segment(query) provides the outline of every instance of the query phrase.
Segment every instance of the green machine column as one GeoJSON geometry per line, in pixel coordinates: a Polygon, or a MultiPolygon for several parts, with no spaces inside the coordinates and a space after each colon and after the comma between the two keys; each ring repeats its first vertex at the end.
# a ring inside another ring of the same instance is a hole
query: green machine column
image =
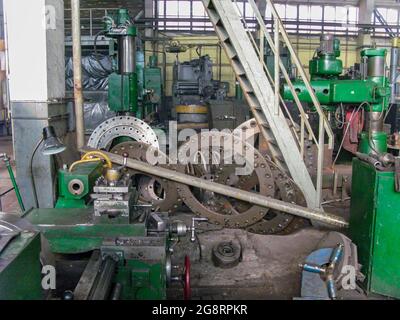
{"type": "MultiPolygon", "coordinates": [[[[372,153],[377,154],[387,152],[387,136],[383,129],[384,113],[388,108],[390,100],[390,88],[388,80],[385,74],[385,65],[386,49],[369,48],[362,50],[361,54],[362,64],[362,74],[360,78],[356,79],[351,79],[344,77],[339,77],[343,70],[342,61],[337,58],[340,56],[340,44],[339,40],[330,36],[323,36],[321,40],[321,46],[316,50],[316,55],[309,63],[309,67],[311,79],[311,85],[323,109],[328,112],[334,112],[342,105],[346,108],[363,108],[366,113],[364,132],[361,133],[359,147],[359,152],[364,153],[368,155],[372,153]]],[[[297,81],[293,83],[295,93],[301,101],[309,104],[312,111],[314,109],[311,97],[303,81],[297,81]]],[[[288,85],[284,85],[282,90],[283,100],[294,101],[294,96],[288,85]]]]}
{"type": "Polygon", "coordinates": [[[385,61],[387,50],[385,49],[368,48],[361,51],[361,57],[364,63],[367,67],[367,80],[375,84],[376,84],[371,93],[371,94],[377,101],[366,104],[365,109],[367,116],[365,122],[365,130],[361,135],[361,139],[359,147],[359,152],[367,154],[378,154],[387,152],[387,135],[384,131],[384,113],[388,108],[390,100],[390,89],[388,79],[385,74],[385,69],[386,65],[385,61]]]}
{"type": "Polygon", "coordinates": [[[149,57],[149,63],[144,70],[144,88],[148,94],[146,101],[144,105],[144,117],[152,113],[157,111],[157,107],[161,104],[162,100],[163,92],[163,81],[161,69],[158,65],[158,59],[157,55],[153,55],[149,57]]]}
{"type": "Polygon", "coordinates": [[[136,115],[138,108],[138,81],[136,71],[136,42],[137,31],[136,27],[131,24],[131,20],[127,9],[120,9],[116,17],[108,16],[105,20],[105,34],[110,37],[117,39],[118,47],[118,70],[109,76],[109,80],[108,97],[110,110],[123,114],[128,113],[136,115]]]}

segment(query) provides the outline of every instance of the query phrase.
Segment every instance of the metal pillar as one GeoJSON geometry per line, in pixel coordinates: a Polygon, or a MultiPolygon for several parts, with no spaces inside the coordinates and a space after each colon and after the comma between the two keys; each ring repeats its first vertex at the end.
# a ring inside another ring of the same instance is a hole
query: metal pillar
{"type": "MultiPolygon", "coordinates": [[[[359,5],[358,24],[371,24],[371,21],[375,7],[375,0],[359,0],[359,5]]],[[[360,53],[363,48],[370,47],[372,46],[371,31],[367,29],[360,29],[359,34],[357,40],[357,62],[360,63],[359,58],[360,60],[360,53]]]]}
{"type": "MultiPolygon", "coordinates": [[[[34,149],[41,137],[43,127],[54,125],[59,136],[64,137],[67,132],[67,121],[68,114],[66,106],[63,100],[65,95],[64,12],[64,4],[62,0],[4,0],[5,28],[8,68],[7,73],[9,84],[13,131],[14,153],[16,160],[17,178],[24,204],[27,209],[35,205],[31,181],[30,159],[34,149]],[[29,20],[21,17],[21,8],[29,15],[29,20]]],[[[54,184],[55,174],[53,159],[47,156],[43,156],[39,149],[33,161],[33,168],[40,207],[53,207],[55,195],[54,184]]]]}

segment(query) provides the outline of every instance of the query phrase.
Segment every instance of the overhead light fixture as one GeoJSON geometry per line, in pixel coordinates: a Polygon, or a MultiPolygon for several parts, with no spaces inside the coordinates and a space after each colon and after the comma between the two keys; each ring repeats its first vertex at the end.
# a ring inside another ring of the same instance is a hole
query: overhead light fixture
{"type": "Polygon", "coordinates": [[[58,154],[66,150],[66,147],[60,140],[56,135],[55,130],[53,126],[49,126],[43,129],[43,145],[41,149],[42,154],[45,155],[53,155],[58,154]]]}

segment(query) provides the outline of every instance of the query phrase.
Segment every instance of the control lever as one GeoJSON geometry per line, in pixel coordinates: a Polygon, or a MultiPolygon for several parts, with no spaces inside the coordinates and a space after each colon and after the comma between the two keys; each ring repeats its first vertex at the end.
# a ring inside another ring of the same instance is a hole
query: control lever
{"type": "Polygon", "coordinates": [[[127,167],[127,161],[129,157],[129,154],[126,152],[125,151],[122,155],[123,159],[123,165],[121,166],[119,166],[115,169],[121,172],[127,167]]]}
{"type": "Polygon", "coordinates": [[[190,242],[195,242],[196,240],[196,222],[207,222],[208,220],[207,218],[203,218],[193,217],[192,219],[192,223],[190,228],[191,234],[190,242]]]}

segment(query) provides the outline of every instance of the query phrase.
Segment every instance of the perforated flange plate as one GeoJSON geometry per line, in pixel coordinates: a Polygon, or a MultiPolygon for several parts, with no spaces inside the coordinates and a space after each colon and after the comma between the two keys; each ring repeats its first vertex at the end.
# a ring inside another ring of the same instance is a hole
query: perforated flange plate
{"type": "MultiPolygon", "coordinates": [[[[304,146],[305,150],[304,155],[304,161],[309,172],[312,175],[316,173],[317,163],[317,148],[315,144],[311,140],[304,138],[304,146]]],[[[249,143],[254,142],[254,137],[261,132],[255,119],[251,119],[238,126],[235,130],[236,134],[237,133],[241,132],[243,138],[249,143]]],[[[297,134],[300,135],[300,128],[297,124],[294,128],[288,121],[289,125],[291,126],[292,130],[296,131],[297,134]]]]}
{"type": "MultiPolygon", "coordinates": [[[[265,196],[274,197],[275,193],[275,186],[272,174],[267,163],[262,155],[250,145],[227,133],[210,131],[212,132],[204,132],[198,135],[192,137],[184,144],[179,148],[178,157],[181,158],[189,151],[197,150],[203,153],[209,152],[208,148],[203,150],[199,149],[199,141],[207,140],[212,141],[213,139],[221,141],[220,145],[224,154],[230,154],[234,155],[234,159],[249,154],[254,155],[254,172],[258,178],[259,184],[262,189],[265,196]],[[234,144],[223,143],[224,139],[233,139],[234,144]]],[[[196,215],[208,218],[211,223],[229,228],[243,228],[253,224],[262,219],[267,213],[269,209],[256,206],[252,206],[247,210],[243,212],[239,212],[233,209],[229,210],[216,210],[199,200],[189,186],[178,183],[178,192],[182,200],[192,211],[196,215]]],[[[212,180],[218,181],[219,176],[223,171],[223,164],[214,165],[218,167],[212,180]]],[[[179,166],[178,170],[183,173],[190,174],[184,166],[179,166]]],[[[213,159],[210,154],[209,159],[213,159]]]]}
{"type": "MultiPolygon", "coordinates": [[[[176,183],[162,178],[149,175],[143,175],[146,179],[139,179],[144,184],[139,186],[140,200],[152,204],[155,211],[168,212],[170,213],[176,210],[179,206],[181,202],[178,195],[176,183]],[[164,191],[164,198],[157,197],[153,190],[148,190],[150,180],[153,186],[155,181],[159,184],[164,191]]],[[[165,168],[175,170],[176,166],[175,165],[171,165],[166,155],[156,148],[140,142],[132,141],[118,144],[110,152],[119,155],[128,154],[128,157],[137,160],[147,162],[153,165],[158,165],[165,168]],[[147,156],[148,152],[155,152],[158,158],[153,158],[150,162],[147,156]],[[158,159],[160,163],[156,163],[158,159]]],[[[133,170],[129,169],[131,175],[142,174],[133,170]]]]}
{"type": "Polygon", "coordinates": [[[120,137],[127,137],[131,138],[135,141],[142,142],[157,148],[159,147],[157,135],[149,125],[143,121],[134,117],[128,116],[118,116],[106,120],[97,127],[91,135],[88,142],[88,146],[96,149],[109,150],[113,140],[120,137]]]}

